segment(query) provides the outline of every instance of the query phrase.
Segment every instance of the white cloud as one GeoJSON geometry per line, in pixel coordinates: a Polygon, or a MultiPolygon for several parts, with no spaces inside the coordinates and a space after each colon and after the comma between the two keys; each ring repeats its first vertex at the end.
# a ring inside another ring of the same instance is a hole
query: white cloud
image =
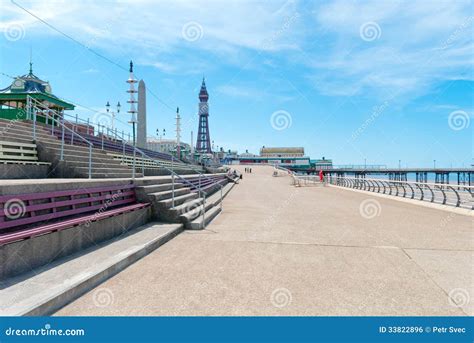
{"type": "MultiPolygon", "coordinates": [[[[320,93],[327,95],[380,94],[397,93],[415,96],[426,93],[433,84],[447,80],[472,80],[472,69],[473,58],[472,32],[473,28],[472,3],[468,1],[346,1],[320,2],[236,0],[230,1],[149,0],[108,2],[86,1],[19,1],[20,4],[61,30],[87,45],[105,52],[109,56],[132,56],[138,64],[153,66],[165,73],[195,74],[204,72],[221,64],[249,68],[257,66],[271,67],[277,73],[302,73],[320,93]],[[360,38],[360,26],[372,20],[381,27],[381,36],[372,42],[360,38]],[[183,24],[195,22],[202,26],[202,38],[189,42],[182,35],[183,24]]],[[[9,25],[19,24],[25,27],[27,36],[58,34],[11,3],[2,1],[2,18],[0,30],[5,30],[9,25]]],[[[222,93],[246,95],[243,89],[222,88],[222,93]]]]}

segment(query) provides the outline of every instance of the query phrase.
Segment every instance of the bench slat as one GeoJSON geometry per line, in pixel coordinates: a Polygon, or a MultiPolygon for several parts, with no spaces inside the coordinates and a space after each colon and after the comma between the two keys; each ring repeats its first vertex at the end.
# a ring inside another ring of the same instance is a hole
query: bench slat
{"type": "MultiPolygon", "coordinates": [[[[80,214],[93,211],[98,210],[104,206],[104,204],[99,204],[97,205],[69,210],[57,212],[26,218],[13,220],[8,222],[3,222],[0,230],[17,226],[30,224],[39,222],[40,221],[47,221],[52,219],[56,219],[72,215],[80,214]]],[[[135,197],[131,198],[115,201],[107,207],[115,207],[120,205],[133,203],[136,201],[135,197]]]]}
{"type": "MultiPolygon", "coordinates": [[[[25,207],[25,214],[34,211],[57,208],[58,207],[68,206],[99,201],[104,202],[103,200],[107,200],[119,194],[121,195],[118,197],[126,197],[134,195],[134,190],[120,193],[107,194],[95,197],[87,197],[61,201],[55,201],[47,203],[42,204],[30,205],[25,207]]],[[[5,216],[5,209],[0,209],[0,216],[5,216]]]]}
{"type": "Polygon", "coordinates": [[[3,234],[0,235],[0,245],[2,245],[23,239],[30,238],[48,233],[54,231],[59,231],[91,221],[96,221],[110,217],[150,206],[150,203],[139,203],[116,209],[109,210],[101,213],[80,217],[58,223],[51,224],[31,229],[23,230],[18,232],[3,234]]]}
{"type": "Polygon", "coordinates": [[[97,193],[107,191],[119,190],[123,190],[130,189],[136,187],[131,183],[129,184],[108,186],[104,187],[95,187],[76,189],[60,191],[47,192],[41,193],[9,195],[0,196],[0,204],[5,202],[11,199],[19,199],[24,201],[29,200],[50,199],[48,198],[67,196],[71,194],[78,195],[86,194],[91,193],[97,193]]]}

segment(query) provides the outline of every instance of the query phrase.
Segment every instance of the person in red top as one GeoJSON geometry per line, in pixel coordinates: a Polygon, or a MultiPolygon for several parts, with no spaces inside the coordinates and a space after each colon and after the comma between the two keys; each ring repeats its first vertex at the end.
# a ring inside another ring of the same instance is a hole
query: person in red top
{"type": "Polygon", "coordinates": [[[321,182],[323,182],[324,178],[324,174],[322,170],[323,169],[320,169],[319,174],[320,183],[321,182]]]}

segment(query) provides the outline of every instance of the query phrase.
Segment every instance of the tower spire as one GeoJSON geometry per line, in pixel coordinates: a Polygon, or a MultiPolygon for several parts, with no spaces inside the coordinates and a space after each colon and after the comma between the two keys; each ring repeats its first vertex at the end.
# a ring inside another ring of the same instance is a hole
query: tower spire
{"type": "Polygon", "coordinates": [[[212,152],[210,140],[209,129],[209,121],[208,123],[209,111],[208,100],[209,96],[206,87],[205,80],[203,77],[202,85],[199,94],[199,101],[200,99],[199,108],[199,122],[197,138],[196,151],[199,153],[210,153],[212,152]]]}
{"type": "Polygon", "coordinates": [[[29,75],[33,75],[33,71],[32,64],[33,66],[32,59],[32,49],[30,45],[30,55],[29,70],[29,75]]]}

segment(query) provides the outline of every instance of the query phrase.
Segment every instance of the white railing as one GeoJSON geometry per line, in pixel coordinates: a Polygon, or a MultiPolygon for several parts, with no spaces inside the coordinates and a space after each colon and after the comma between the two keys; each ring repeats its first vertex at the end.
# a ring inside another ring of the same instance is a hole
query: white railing
{"type": "Polygon", "coordinates": [[[76,132],[65,125],[61,113],[48,107],[39,101],[30,96],[27,96],[27,118],[33,120],[32,132],[34,142],[37,140],[37,117],[42,115],[45,119],[45,123],[47,126],[49,119],[51,122],[51,135],[54,135],[55,122],[61,129],[61,138],[60,161],[64,161],[65,132],[66,129],[71,135],[71,139],[70,144],[73,145],[73,137],[76,137],[86,143],[89,147],[88,174],[90,180],[92,177],[92,152],[93,144],[76,132]]]}
{"type": "Polygon", "coordinates": [[[378,193],[388,195],[396,196],[423,201],[427,201],[440,204],[466,208],[470,209],[474,209],[474,186],[451,184],[425,183],[419,182],[386,180],[378,179],[356,178],[329,176],[328,179],[329,184],[333,185],[378,193]]]}

